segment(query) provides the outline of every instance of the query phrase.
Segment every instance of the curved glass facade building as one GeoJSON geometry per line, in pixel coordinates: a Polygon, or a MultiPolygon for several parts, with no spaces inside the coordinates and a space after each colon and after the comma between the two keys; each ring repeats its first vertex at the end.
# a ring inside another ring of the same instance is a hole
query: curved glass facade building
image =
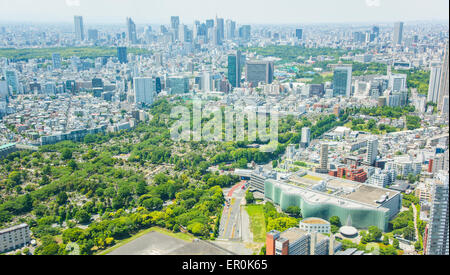
{"type": "MultiPolygon", "coordinates": [[[[333,216],[338,216],[343,225],[350,225],[360,229],[365,229],[371,226],[376,226],[382,230],[387,232],[389,220],[399,212],[401,207],[401,197],[400,193],[389,190],[394,195],[381,202],[363,202],[341,196],[295,186],[285,183],[272,180],[266,180],[264,184],[264,192],[265,198],[270,200],[281,207],[282,211],[286,209],[290,206],[296,206],[300,207],[304,218],[311,217],[317,217],[328,220],[333,216]]],[[[363,192],[371,192],[368,196],[373,195],[373,193],[384,193],[388,189],[383,189],[365,185],[361,187],[365,190],[358,192],[358,196],[364,196],[363,192]]]]}

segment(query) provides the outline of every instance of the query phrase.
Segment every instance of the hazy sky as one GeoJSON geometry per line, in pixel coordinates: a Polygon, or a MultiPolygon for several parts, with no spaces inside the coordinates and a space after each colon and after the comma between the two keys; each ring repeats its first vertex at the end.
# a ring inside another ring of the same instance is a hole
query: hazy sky
{"type": "Polygon", "coordinates": [[[171,15],[179,15],[181,23],[191,24],[194,19],[203,20],[209,18],[213,18],[217,13],[219,17],[234,19],[239,23],[319,23],[342,22],[390,22],[400,20],[404,21],[427,20],[448,20],[449,0],[0,0],[0,21],[51,22],[73,22],[73,15],[83,15],[85,24],[110,23],[122,23],[128,15],[132,17],[137,24],[152,23],[158,24],[163,23],[168,25],[171,15]]]}

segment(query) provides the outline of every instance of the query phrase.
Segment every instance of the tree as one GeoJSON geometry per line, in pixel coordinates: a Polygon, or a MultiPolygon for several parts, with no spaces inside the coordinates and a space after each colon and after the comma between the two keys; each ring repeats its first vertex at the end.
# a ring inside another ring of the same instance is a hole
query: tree
{"type": "Polygon", "coordinates": [[[152,211],[159,210],[161,209],[163,205],[163,201],[159,198],[154,197],[150,198],[149,198],[142,201],[142,206],[144,206],[147,210],[152,211]]]}
{"type": "Polygon", "coordinates": [[[62,148],[61,155],[61,159],[64,160],[68,160],[72,158],[72,151],[70,149],[66,148],[64,148],[63,150],[62,148]]]}
{"type": "Polygon", "coordinates": [[[374,226],[370,226],[368,229],[370,241],[379,241],[382,236],[382,232],[378,227],[374,226]]]}
{"type": "Polygon", "coordinates": [[[340,226],[341,228],[341,222],[339,217],[337,216],[332,216],[329,221],[331,225],[333,225],[339,228],[340,226]]]}
{"type": "Polygon", "coordinates": [[[383,238],[383,244],[385,245],[389,245],[389,237],[385,235],[383,238]]]}
{"type": "Polygon", "coordinates": [[[393,247],[397,249],[401,248],[400,247],[399,244],[399,240],[395,238],[393,240],[393,247]]]}
{"type": "Polygon", "coordinates": [[[66,203],[68,199],[68,196],[66,192],[62,192],[58,193],[58,194],[56,198],[56,202],[59,204],[57,205],[62,205],[66,203]]]}
{"type": "Polygon", "coordinates": [[[254,200],[254,196],[252,192],[247,191],[246,194],[245,198],[247,203],[247,204],[251,204],[254,203],[255,199],[254,200]]]}
{"type": "Polygon", "coordinates": [[[81,224],[85,224],[89,222],[91,218],[91,217],[87,211],[83,209],[82,209],[78,211],[77,212],[75,215],[75,219],[81,224]]]}
{"type": "Polygon", "coordinates": [[[296,206],[290,206],[284,211],[287,213],[296,218],[301,218],[301,211],[300,207],[296,206]]]}

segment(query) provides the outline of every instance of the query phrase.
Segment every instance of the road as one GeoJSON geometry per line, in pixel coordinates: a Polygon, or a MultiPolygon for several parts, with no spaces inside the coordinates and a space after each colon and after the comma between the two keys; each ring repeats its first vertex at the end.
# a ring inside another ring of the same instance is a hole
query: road
{"type": "Polygon", "coordinates": [[[245,196],[245,190],[241,189],[243,182],[240,182],[227,192],[226,193],[226,198],[230,203],[230,205],[224,207],[220,224],[219,233],[218,239],[223,240],[242,240],[242,225],[241,218],[242,220],[241,209],[241,204],[245,196]]]}
{"type": "Polygon", "coordinates": [[[413,204],[412,204],[414,219],[414,223],[415,231],[416,241],[419,241],[419,235],[417,225],[417,209],[415,205],[413,204]]]}

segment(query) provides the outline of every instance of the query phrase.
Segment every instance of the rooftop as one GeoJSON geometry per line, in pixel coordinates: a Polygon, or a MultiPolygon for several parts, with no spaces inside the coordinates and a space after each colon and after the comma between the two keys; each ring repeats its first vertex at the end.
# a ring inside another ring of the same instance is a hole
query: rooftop
{"type": "Polygon", "coordinates": [[[311,218],[307,218],[301,221],[301,223],[314,224],[329,224],[329,222],[323,219],[313,217],[311,218]]]}

